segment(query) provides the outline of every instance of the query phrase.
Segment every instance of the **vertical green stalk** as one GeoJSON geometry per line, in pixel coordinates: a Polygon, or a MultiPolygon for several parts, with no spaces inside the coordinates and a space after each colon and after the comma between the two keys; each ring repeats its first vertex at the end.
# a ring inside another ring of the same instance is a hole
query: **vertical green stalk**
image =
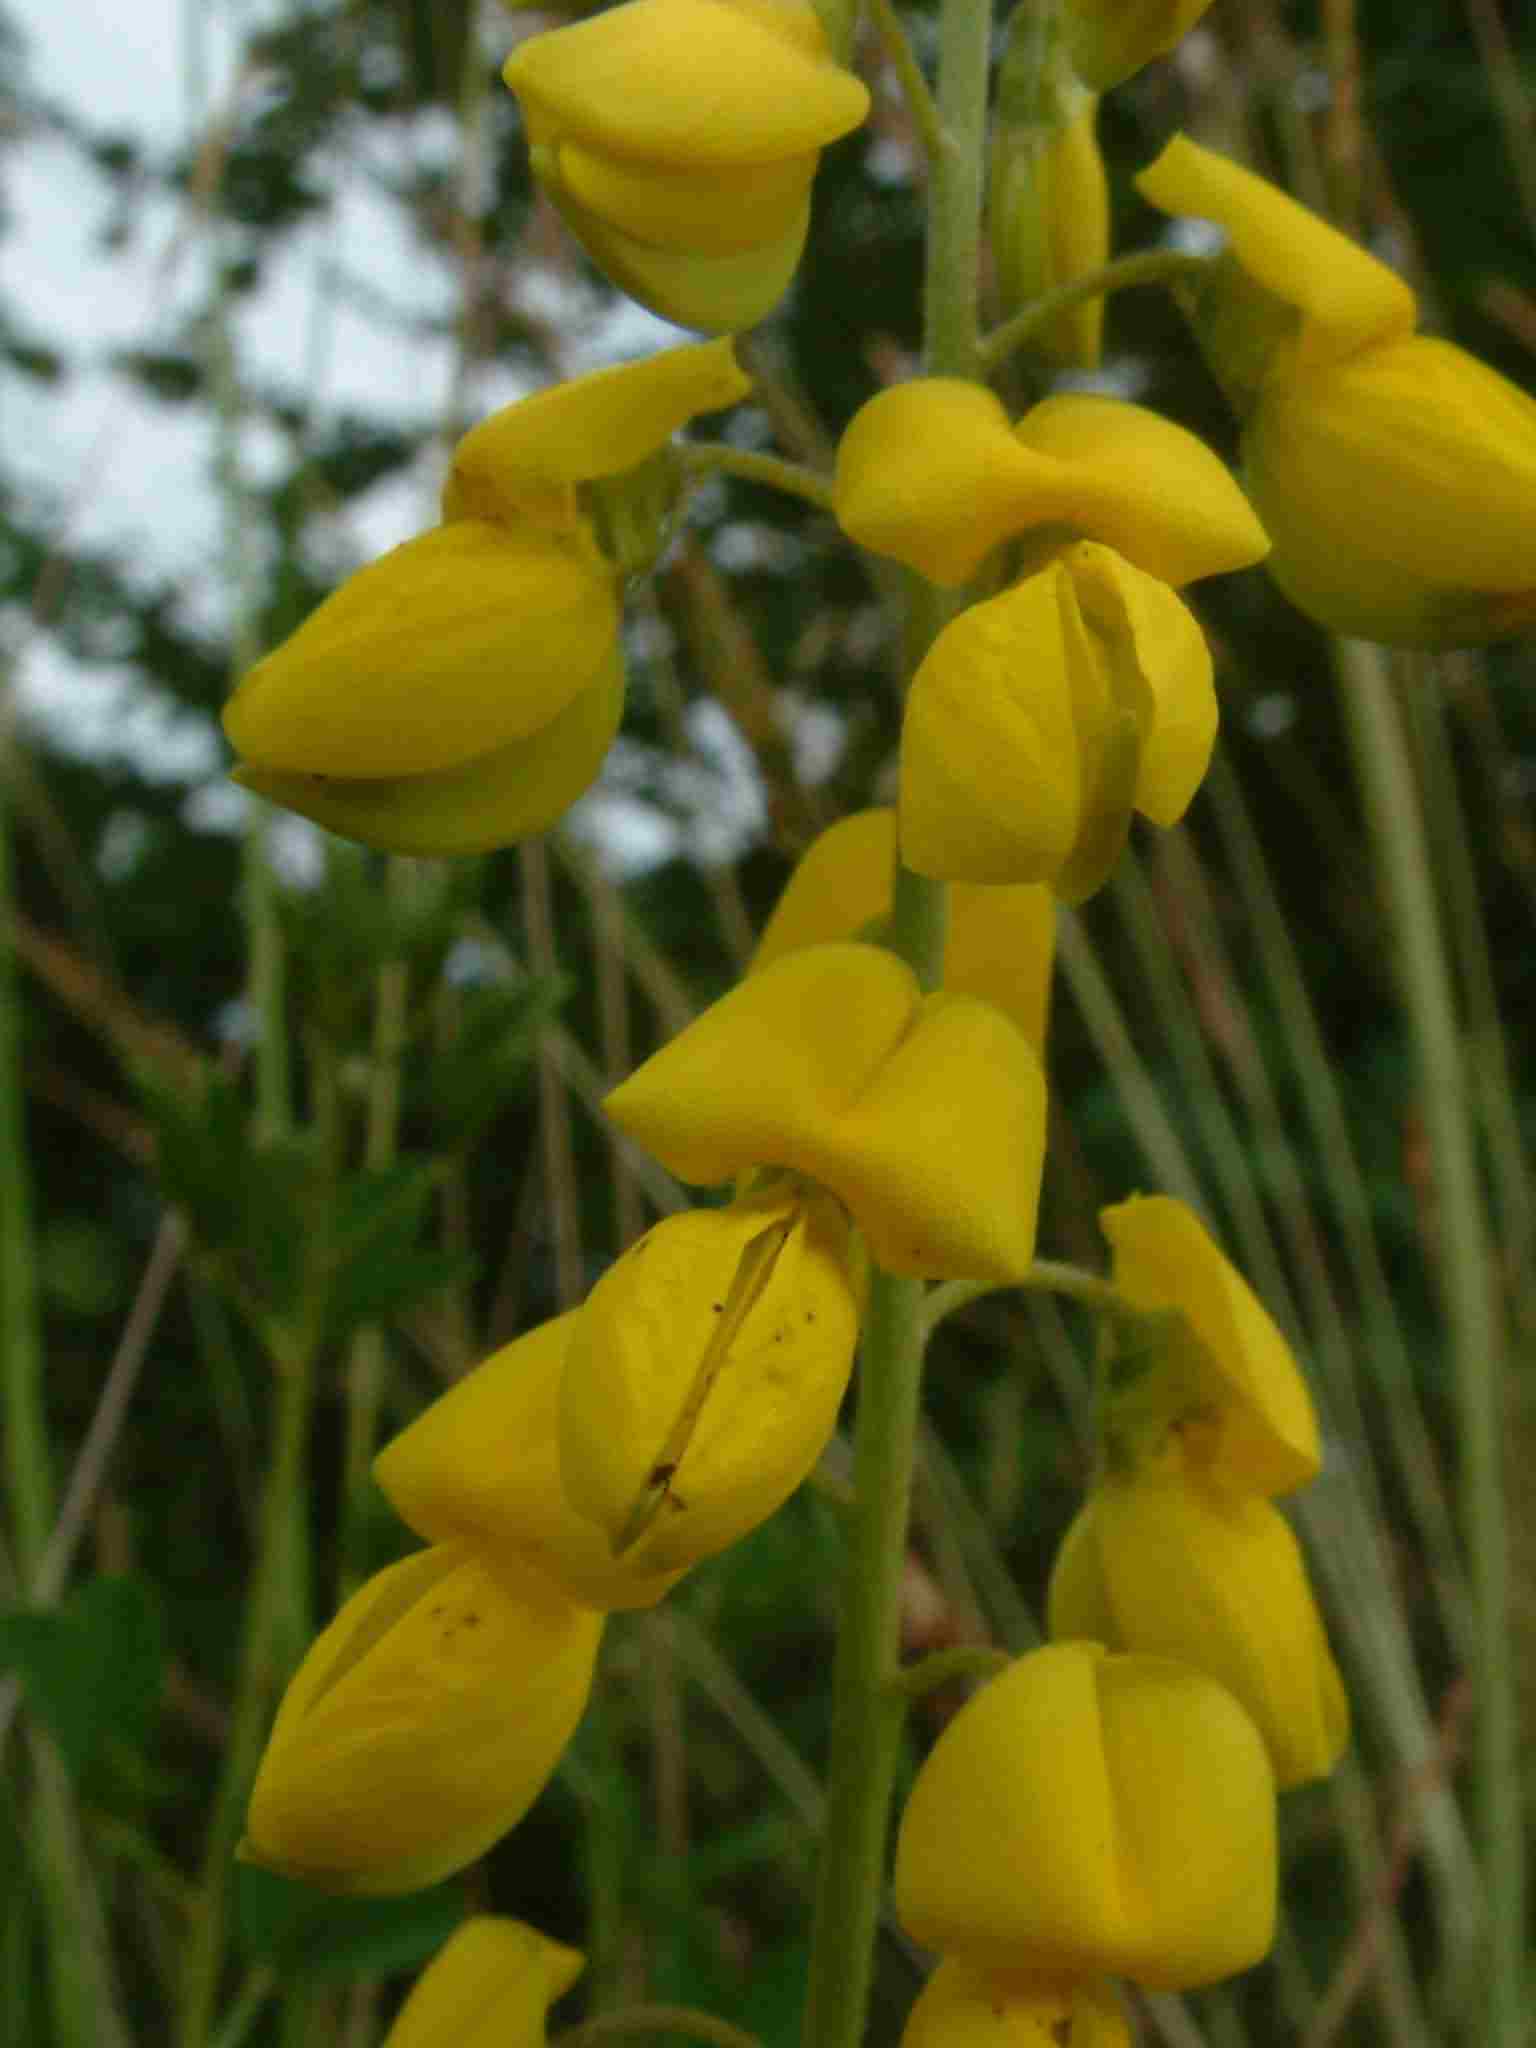
{"type": "Polygon", "coordinates": [[[51,1520],[53,1491],[42,1390],[42,1359],[32,1219],[32,1204],[20,1070],[22,1017],[18,967],[11,943],[12,892],[10,854],[8,765],[0,759],[0,1361],[5,1490],[10,1506],[10,1541],[22,1590],[31,1588],[46,1545],[51,1520]]]}
{"type": "Polygon", "coordinates": [[[1342,641],[1335,652],[1352,752],[1385,889],[1421,1088],[1419,1097],[1432,1152],[1441,1240],[1438,1273],[1451,1344],[1460,1441],[1460,1499],[1473,1605],[1475,1716],[1472,1765],[1488,1902],[1485,1990],[1481,2015],[1469,2023],[1467,2036],[1487,2048],[1518,2048],[1528,2019],[1522,1996],[1525,1941],[1522,1778],[1509,1639],[1509,1591],[1502,1449],[1504,1345],[1492,1289],[1493,1267],[1478,1171],[1468,1081],[1409,751],[1382,653],[1364,642],[1342,641]]]}
{"type": "Polygon", "coordinates": [[[177,2048],[205,2048],[211,2036],[223,1964],[231,1862],[239,1837],[244,1807],[263,1741],[270,1701],[284,1677],[288,1636],[284,1623],[297,1595],[290,1570],[295,1503],[303,1501],[314,1378],[314,1344],[302,1331],[292,1343],[276,1338],[271,1346],[277,1390],[272,1446],[263,1498],[255,1575],[249,1594],[238,1684],[185,1947],[176,2035],[177,2048]]]}
{"type": "MultiPolygon", "coordinates": [[[[820,1863],[803,2040],[807,2048],[859,2048],[866,2022],[885,1872],[891,1800],[902,1735],[902,1706],[891,1685],[898,1664],[900,1595],[906,1552],[924,1347],[923,1283],[876,1271],[872,1278],[861,1351],[854,1453],[854,1497],[834,1679],[826,1822],[820,1863]]],[[[991,10],[986,0],[943,0],[937,97],[942,143],[930,166],[925,314],[926,368],[933,374],[975,378],[979,373],[977,293],[985,155],[991,10]]],[[[947,891],[897,864],[890,942],[929,989],[942,975],[947,891]]],[[[953,609],[953,601],[915,578],[909,583],[908,650],[915,664],[953,609]]]]}

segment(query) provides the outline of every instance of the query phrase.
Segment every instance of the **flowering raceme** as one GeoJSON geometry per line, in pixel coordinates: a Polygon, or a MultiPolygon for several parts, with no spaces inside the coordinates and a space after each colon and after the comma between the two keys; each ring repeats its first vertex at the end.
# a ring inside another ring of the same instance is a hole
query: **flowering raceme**
{"type": "Polygon", "coordinates": [[[708,1186],[766,1166],[791,1169],[836,1194],[885,1270],[908,1275],[1018,1281],[1032,1262],[1045,1130],[1045,1085],[1037,1053],[1008,1017],[988,1003],[946,990],[924,996],[908,965],[878,946],[849,943],[816,945],[789,954],[745,980],[639,1068],[604,1104],[612,1119],[685,1181],[708,1186]]]}
{"type": "Polygon", "coordinates": [[[894,1882],[897,1916],[915,1939],[988,1974],[1021,1973],[1064,1986],[1122,1974],[1150,1989],[1179,1989],[1211,1982],[1258,1962],[1272,1940],[1276,1887],[1274,1778],[1260,1736],[1238,1702],[1213,1680],[1167,1658],[1109,1655],[1095,1644],[1071,1642],[1030,1652],[980,1689],[946,1727],[918,1774],[899,1829],[894,1882]]]}
{"type": "Polygon", "coordinates": [[[547,2009],[571,1987],[585,1965],[582,1953],[555,1941],[521,1921],[481,1913],[463,1922],[418,1980],[384,2042],[383,2048],[544,2048],[547,2009]]]}
{"type": "Polygon", "coordinates": [[[806,0],[631,0],[593,18],[532,37],[515,50],[503,74],[524,108],[535,174],[566,222],[599,265],[634,299],[681,325],[719,332],[749,327],[766,314],[786,289],[799,260],[808,228],[810,191],[822,147],[860,125],[869,107],[866,87],[832,59],[818,17],[806,0]]]}
{"type": "Polygon", "coordinates": [[[1147,198],[1166,212],[1203,216],[1228,229],[1231,249],[1195,291],[1192,317],[1198,337],[1243,416],[1243,457],[1247,485],[1273,544],[1268,571],[1298,607],[1335,632],[1417,647],[1477,644],[1513,635],[1536,623],[1536,558],[1529,539],[1536,520],[1536,400],[1454,345],[1414,332],[1418,312],[1413,293],[1394,273],[1275,186],[1179,136],[1136,181],[1147,198]]]}
{"type": "Polygon", "coordinates": [[[346,836],[397,852],[459,854],[488,850],[547,828],[594,779],[622,713],[619,567],[605,555],[581,492],[640,468],[689,417],[736,403],[750,389],[726,342],[689,346],[572,381],[495,413],[458,443],[443,500],[443,522],[348,579],[285,643],[248,671],[225,709],[224,726],[241,759],[236,780],[346,836]]]}
{"type": "Polygon", "coordinates": [[[522,1817],[552,1772],[585,1707],[604,1618],[564,1597],[553,1583],[528,1570],[516,1580],[459,1547],[440,1546],[407,1558],[369,1580],[317,1638],[287,1689],[252,1791],[243,1856],[331,1891],[366,1893],[403,1892],[436,1882],[473,1860],[522,1817]]]}

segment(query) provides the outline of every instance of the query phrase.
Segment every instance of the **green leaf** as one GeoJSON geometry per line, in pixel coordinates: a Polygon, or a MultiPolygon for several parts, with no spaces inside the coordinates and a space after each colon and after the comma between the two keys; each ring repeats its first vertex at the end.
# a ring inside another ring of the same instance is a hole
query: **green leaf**
{"type": "Polygon", "coordinates": [[[94,1761],[106,1740],[134,1751],[142,1747],[151,1727],[160,1696],[165,1657],[163,1623],[157,1602],[146,1582],[127,1577],[96,1579],[82,1588],[55,1611],[15,1609],[0,1613],[0,1666],[19,1677],[28,1705],[54,1736],[67,1767],[78,1776],[94,1761]]]}

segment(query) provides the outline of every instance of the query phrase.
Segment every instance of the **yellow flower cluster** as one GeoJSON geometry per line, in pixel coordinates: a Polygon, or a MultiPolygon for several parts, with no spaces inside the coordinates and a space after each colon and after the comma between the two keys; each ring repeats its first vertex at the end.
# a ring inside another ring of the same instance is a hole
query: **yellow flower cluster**
{"type": "Polygon", "coordinates": [[[1536,565],[1529,538],[1536,511],[1536,401],[1454,345],[1416,333],[1417,308],[1413,293],[1392,271],[1267,181],[1179,136],[1137,180],[1144,195],[1165,212],[1204,216],[1228,229],[1230,253],[1195,297],[1195,332],[1244,417],[1243,452],[1247,485],[1273,545],[1266,567],[1295,604],[1332,630],[1400,645],[1453,646],[1506,638],[1536,623],[1536,565]]]}

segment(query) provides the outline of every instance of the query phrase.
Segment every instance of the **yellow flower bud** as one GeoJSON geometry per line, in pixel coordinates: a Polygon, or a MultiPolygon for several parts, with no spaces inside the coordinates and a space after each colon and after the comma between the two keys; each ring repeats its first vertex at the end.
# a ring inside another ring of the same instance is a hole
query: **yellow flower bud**
{"type": "Polygon", "coordinates": [[[441,1547],[414,1555],[376,1575],[348,1601],[312,1646],[285,1694],[252,1791],[243,1857],[339,1893],[398,1893],[434,1883],[476,1858],[523,1816],[554,1769],[585,1707],[603,1616],[567,1601],[554,1585],[529,1571],[517,1584],[460,1549],[441,1547]]]}
{"type": "Polygon", "coordinates": [[[1289,1347],[1271,1317],[1192,1211],[1175,1197],[1136,1197],[1100,1211],[1100,1224],[1113,1249],[1112,1283],[1130,1306],[1141,1311],[1175,1310],[1183,1320],[1170,1334],[1167,1370],[1171,1381],[1169,1422],[1177,1426],[1190,1466],[1227,1490],[1277,1496],[1309,1483],[1320,1470],[1321,1454],[1315,1410],[1289,1347]]]}
{"type": "Polygon", "coordinates": [[[850,1374],[859,1325],[845,1218],[826,1196],[778,1191],[666,1219],[637,1241],[600,1280],[573,1326],[560,1389],[559,1438],[562,1481],[574,1508],[604,1531],[613,1551],[637,1571],[675,1572],[730,1545],[776,1510],[812,1469],[831,1435],[850,1374]]]}
{"type": "Polygon", "coordinates": [[[630,0],[604,14],[533,37],[514,50],[503,74],[524,107],[535,173],[567,224],[599,264],[639,302],[683,325],[715,332],[752,325],[771,309],[793,275],[807,232],[810,190],[822,146],[860,125],[870,104],[865,86],[832,59],[817,16],[806,0],[630,0]]]}
{"type": "Polygon", "coordinates": [[[558,1584],[572,1599],[603,1611],[652,1606],[676,1583],[679,1572],[650,1570],[631,1553],[616,1559],[604,1533],[571,1506],[561,1480],[559,1456],[560,1386],[581,1309],[548,1321],[494,1353],[443,1395],[380,1453],[373,1468],[376,1480],[406,1524],[431,1543],[454,1542],[472,1549],[494,1570],[506,1558],[519,1576],[532,1567],[558,1584]]]}
{"type": "Polygon", "coordinates": [[[1211,0],[1066,0],[1063,26],[1074,67],[1085,82],[1101,93],[1124,81],[1158,57],[1168,54],[1204,14],[1211,0]]]}
{"type": "Polygon", "coordinates": [[[1231,235],[1230,257],[1196,293],[1192,313],[1197,335],[1245,413],[1243,453],[1247,484],[1274,546],[1266,566],[1298,608],[1334,631],[1406,646],[1453,646],[1501,639],[1536,624],[1536,573],[1528,538],[1536,513],[1536,400],[1454,345],[1413,333],[1417,306],[1410,289],[1385,266],[1266,181],[1179,137],[1137,181],[1156,206],[1216,219],[1231,235]]]}
{"type": "Polygon", "coordinates": [[[1295,1537],[1282,1515],[1264,1498],[1229,1493],[1185,1472],[1177,1450],[1161,1470],[1121,1479],[1111,1475],[1096,1487],[1062,1543],[1049,1586],[1049,1626],[1053,1637],[1088,1637],[1110,1648],[1177,1658],[1224,1684],[1248,1711],[1268,1746],[1278,1785],[1284,1788],[1327,1775],[1348,1739],[1348,1706],[1295,1537]]]}
{"type": "Polygon", "coordinates": [[[1012,428],[1000,400],[982,385],[935,377],[893,386],[869,401],[850,423],[837,452],[835,515],[850,538],[874,552],[891,556],[943,586],[969,581],[993,547],[1011,537],[1033,535],[1052,541],[1078,536],[1106,543],[1139,568],[1173,586],[1259,561],[1268,545],[1248,503],[1220,460],[1193,435],[1144,408],[1095,394],[1066,394],[1046,399],[1012,428]]]}
{"type": "MultiPolygon", "coordinates": [[[[1051,892],[1043,886],[985,887],[961,883],[951,892],[943,985],[952,992],[980,997],[1008,1015],[1038,1052],[1044,1048],[1057,914],[1051,892]]],[[[896,811],[891,807],[868,809],[842,819],[820,834],[799,861],[763,932],[750,967],[753,973],[808,945],[871,934],[889,917],[896,852],[896,811]]]]}
{"type": "Polygon", "coordinates": [[[1276,1883],[1274,1779],[1261,1738],[1233,1696],[1204,1675],[1164,1658],[1107,1655],[1095,1644],[1071,1642],[1031,1652],[981,1689],[947,1726],[918,1774],[900,1826],[894,1895],[899,1919],[916,1939],[988,1972],[1029,1972],[1063,1981],[1119,1973],[1151,1989],[1180,1989],[1214,1981],[1258,1962],[1273,1937],[1276,1883]]]}
{"type": "Polygon", "coordinates": [[[1101,884],[1123,844],[1133,809],[1166,826],[1181,816],[1205,775],[1218,723],[1210,656],[1198,624],[1169,586],[1138,570],[1107,547],[1080,542],[1003,594],[967,609],[940,634],[913,679],[902,735],[900,816],[903,857],[920,873],[941,879],[991,884],[1048,882],[1065,901],[1079,900],[1101,884]]]}
{"type": "Polygon", "coordinates": [[[285,643],[249,670],[225,708],[224,725],[241,760],[236,779],[339,832],[391,850],[424,853],[477,853],[545,829],[594,778],[615,732],[622,707],[619,580],[578,504],[577,487],[635,467],[692,414],[736,401],[748,387],[724,342],[685,348],[595,375],[505,409],[464,437],[445,494],[445,521],[350,577],[285,643]]]}
{"type": "Polygon", "coordinates": [[[418,1980],[385,2039],[384,2048],[544,2048],[547,2009],[571,1987],[585,1965],[582,1953],[548,1938],[525,1922],[492,1915],[475,1915],[462,1923],[418,1980]]]}
{"type": "Polygon", "coordinates": [[[924,997],[911,970],[891,953],[870,945],[828,943],[790,954],[744,981],[641,1067],[605,1102],[612,1119],[686,1181],[713,1185],[763,1165],[794,1169],[833,1191],[846,1206],[881,1266],[896,1273],[1017,1281],[1031,1265],[1044,1142],[1045,1084],[1036,1052],[1008,1018],[985,1002],[946,991],[924,997]]]}
{"type": "MultiPolygon", "coordinates": [[[[1107,178],[1095,131],[1097,96],[1080,88],[1061,88],[1062,118],[1053,123],[999,124],[993,140],[989,187],[989,232],[1001,315],[1005,318],[1037,297],[1095,272],[1109,260],[1110,210],[1107,178]]],[[[1031,334],[1030,347],[1054,366],[1095,368],[1100,360],[1104,300],[1095,295],[1031,334]]]]}
{"type": "Polygon", "coordinates": [[[1080,1982],[1036,1977],[1024,1972],[988,1973],[955,1958],[941,1961],[911,2010],[899,2048],[1130,2048],[1131,2036],[1113,1989],[1101,1981],[1080,1982]]]}

